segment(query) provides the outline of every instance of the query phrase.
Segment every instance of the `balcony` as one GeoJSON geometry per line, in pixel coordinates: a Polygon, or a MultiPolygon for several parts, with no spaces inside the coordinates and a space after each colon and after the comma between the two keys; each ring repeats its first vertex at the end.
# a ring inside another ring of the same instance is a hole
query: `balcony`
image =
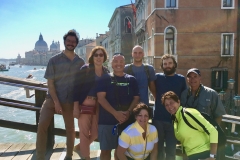
{"type": "Polygon", "coordinates": [[[135,34],[136,34],[143,31],[144,33],[145,29],[145,20],[143,19],[136,25],[135,30],[135,34]]]}

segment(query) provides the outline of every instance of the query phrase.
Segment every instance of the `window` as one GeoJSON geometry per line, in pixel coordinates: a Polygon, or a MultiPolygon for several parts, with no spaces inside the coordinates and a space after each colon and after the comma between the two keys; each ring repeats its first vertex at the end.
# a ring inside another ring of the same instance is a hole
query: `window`
{"type": "Polygon", "coordinates": [[[222,0],[221,4],[222,2],[221,8],[224,9],[234,9],[234,0],[222,0]]]}
{"type": "Polygon", "coordinates": [[[124,23],[125,21],[124,27],[125,25],[125,33],[131,33],[132,23],[130,22],[132,22],[130,18],[131,17],[126,17],[124,23]]]}
{"type": "Polygon", "coordinates": [[[228,73],[227,69],[226,68],[222,69],[224,68],[215,68],[212,70],[211,83],[211,88],[212,88],[217,91],[219,92],[220,91],[225,90],[227,89],[228,73]]]}
{"type": "Polygon", "coordinates": [[[234,40],[234,34],[230,33],[223,33],[222,35],[222,39],[221,52],[221,56],[232,56],[234,55],[233,51],[234,47],[234,42],[233,44],[234,40]]]}
{"type": "Polygon", "coordinates": [[[174,51],[174,31],[172,27],[171,27],[167,28],[167,29],[165,33],[165,49],[167,54],[175,54],[174,51]]]}
{"type": "Polygon", "coordinates": [[[155,8],[155,0],[151,0],[151,10],[152,12],[155,8]]]}
{"type": "Polygon", "coordinates": [[[175,8],[176,6],[176,0],[166,0],[166,7],[169,8],[175,8]]]}
{"type": "Polygon", "coordinates": [[[154,56],[154,29],[152,29],[151,42],[151,56],[154,56]]]}

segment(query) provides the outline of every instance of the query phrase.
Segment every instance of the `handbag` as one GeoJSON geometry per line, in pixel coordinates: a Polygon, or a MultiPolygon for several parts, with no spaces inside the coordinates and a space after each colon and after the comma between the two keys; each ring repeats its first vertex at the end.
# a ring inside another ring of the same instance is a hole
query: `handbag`
{"type": "Polygon", "coordinates": [[[81,105],[80,115],[81,114],[86,114],[95,115],[96,113],[96,106],[91,106],[81,105]]]}

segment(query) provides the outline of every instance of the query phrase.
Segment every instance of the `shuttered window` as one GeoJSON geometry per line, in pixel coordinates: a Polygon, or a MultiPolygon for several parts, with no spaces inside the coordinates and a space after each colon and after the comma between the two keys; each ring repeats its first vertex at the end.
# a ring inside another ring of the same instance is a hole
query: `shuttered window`
{"type": "Polygon", "coordinates": [[[224,90],[224,92],[227,88],[228,75],[228,71],[226,69],[224,70],[214,69],[213,71],[212,69],[211,84],[211,88],[219,92],[220,91],[224,90]]]}

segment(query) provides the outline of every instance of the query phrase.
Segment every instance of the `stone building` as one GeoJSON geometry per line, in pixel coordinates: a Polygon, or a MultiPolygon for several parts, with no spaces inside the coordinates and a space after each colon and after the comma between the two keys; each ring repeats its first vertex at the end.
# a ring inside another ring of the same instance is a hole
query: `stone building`
{"type": "Polygon", "coordinates": [[[117,8],[115,10],[110,20],[108,25],[110,33],[109,40],[109,54],[111,55],[115,53],[122,53],[125,57],[126,64],[127,63],[131,63],[131,58],[132,60],[131,53],[133,45],[133,35],[134,37],[133,30],[133,17],[131,5],[125,5],[117,8]]]}
{"type": "MultiPolygon", "coordinates": [[[[135,28],[136,40],[136,44],[140,44],[144,47],[145,55],[149,63],[153,64],[157,72],[160,72],[161,56],[167,53],[174,55],[178,62],[178,66],[177,73],[185,75],[188,69],[194,67],[199,68],[202,74],[202,83],[218,91],[227,89],[227,79],[234,78],[236,82],[239,81],[239,59],[236,61],[239,56],[239,52],[237,40],[237,21],[238,5],[236,0],[225,0],[213,1],[203,0],[199,1],[185,0],[136,0],[135,5],[137,9],[137,19],[135,28]]],[[[240,90],[238,86],[238,94],[240,90]]]]}
{"type": "Polygon", "coordinates": [[[86,54],[85,56],[86,51],[84,49],[86,48],[84,46],[91,43],[95,42],[95,39],[87,38],[85,39],[81,38],[83,39],[79,40],[79,42],[76,48],[75,49],[76,54],[77,54],[81,57],[85,58],[86,60],[86,54]]]}
{"type": "Polygon", "coordinates": [[[52,41],[52,44],[50,46],[50,50],[48,50],[48,46],[46,42],[45,42],[41,33],[40,32],[39,40],[35,43],[35,46],[34,50],[25,52],[25,59],[23,63],[27,65],[47,65],[50,58],[55,55],[59,53],[60,53],[60,45],[59,41],[57,42],[52,41]]]}
{"type": "MultiPolygon", "coordinates": [[[[76,52],[79,56],[84,59],[85,63],[88,63],[88,59],[89,55],[94,47],[96,46],[96,41],[92,41],[92,42],[87,44],[80,47],[78,47],[78,52],[76,52]]],[[[74,50],[76,51],[76,49],[74,50]]]]}

